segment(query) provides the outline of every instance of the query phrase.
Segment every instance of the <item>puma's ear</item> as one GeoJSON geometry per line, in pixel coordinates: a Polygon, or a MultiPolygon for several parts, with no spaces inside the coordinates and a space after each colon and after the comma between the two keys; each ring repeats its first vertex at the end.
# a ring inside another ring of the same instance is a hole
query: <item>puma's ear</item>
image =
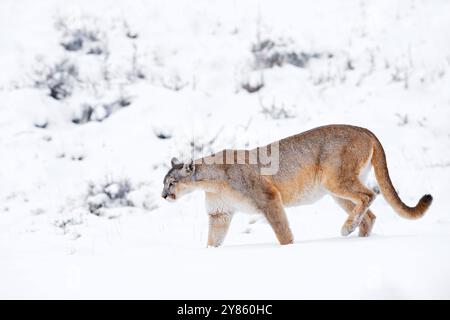
{"type": "Polygon", "coordinates": [[[192,159],[190,160],[186,163],[183,166],[183,167],[187,174],[189,174],[193,172],[194,170],[194,164],[192,159]]]}
{"type": "Polygon", "coordinates": [[[180,169],[183,168],[183,163],[179,161],[176,157],[173,157],[171,160],[171,162],[172,168],[176,169],[180,169]]]}

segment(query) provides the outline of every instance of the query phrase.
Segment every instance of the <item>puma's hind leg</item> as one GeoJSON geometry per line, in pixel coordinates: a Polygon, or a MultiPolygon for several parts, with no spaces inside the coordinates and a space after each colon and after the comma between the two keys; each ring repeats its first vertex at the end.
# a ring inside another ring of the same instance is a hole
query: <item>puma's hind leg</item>
{"type": "MultiPolygon", "coordinates": [[[[368,209],[361,222],[359,226],[359,236],[362,237],[368,237],[373,229],[373,227],[375,223],[376,217],[370,209],[368,209]]],[[[350,200],[345,199],[337,197],[333,197],[340,207],[341,207],[350,215],[355,206],[350,200]]]]}
{"type": "Polygon", "coordinates": [[[341,229],[341,235],[346,236],[350,234],[359,226],[375,197],[375,193],[362,184],[357,177],[344,179],[341,178],[338,183],[329,183],[326,187],[335,197],[346,199],[352,202],[354,206],[349,213],[348,218],[341,229]]]}
{"type": "Polygon", "coordinates": [[[359,234],[358,232],[359,237],[367,237],[371,235],[376,218],[376,217],[370,209],[366,212],[365,217],[359,226],[359,234]]]}

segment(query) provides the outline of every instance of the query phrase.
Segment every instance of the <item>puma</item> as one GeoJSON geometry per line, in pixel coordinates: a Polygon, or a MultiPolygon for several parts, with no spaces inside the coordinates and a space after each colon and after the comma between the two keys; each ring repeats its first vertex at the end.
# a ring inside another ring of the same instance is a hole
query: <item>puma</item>
{"type": "Polygon", "coordinates": [[[381,192],[394,211],[404,218],[415,219],[422,217],[432,202],[432,195],[425,194],[414,207],[407,206],[399,197],[390,179],[383,147],[375,135],[365,128],[347,125],[329,125],[316,128],[278,141],[270,145],[250,150],[227,150],[202,158],[184,163],[173,157],[171,164],[171,168],[165,176],[162,197],[169,200],[174,200],[193,190],[205,190],[206,207],[209,218],[208,246],[220,246],[223,242],[235,211],[249,211],[263,214],[273,229],[280,244],[285,245],[293,242],[293,237],[284,208],[314,202],[328,193],[349,215],[341,229],[341,234],[345,237],[358,228],[360,237],[370,236],[376,217],[369,208],[375,197],[375,193],[364,184],[365,174],[373,167],[381,192]],[[267,151],[268,157],[277,163],[276,171],[270,174],[261,172],[268,164],[260,153],[261,149],[267,151]]]}

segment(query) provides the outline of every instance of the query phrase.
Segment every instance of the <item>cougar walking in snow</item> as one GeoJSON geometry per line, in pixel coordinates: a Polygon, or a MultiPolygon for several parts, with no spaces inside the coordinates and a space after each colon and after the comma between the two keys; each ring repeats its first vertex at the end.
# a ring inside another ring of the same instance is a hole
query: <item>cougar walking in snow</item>
{"type": "Polygon", "coordinates": [[[200,189],[206,192],[206,206],[209,217],[208,246],[220,246],[224,239],[235,211],[259,212],[264,215],[274,231],[281,245],[293,243],[293,237],[284,208],[314,202],[326,194],[331,195],[340,206],[348,213],[348,217],[341,229],[341,234],[346,237],[359,226],[359,236],[363,237],[370,236],[376,217],[369,208],[375,197],[375,193],[364,185],[365,176],[372,166],[383,196],[396,212],[404,218],[415,219],[422,217],[432,202],[432,196],[428,194],[423,196],[415,207],[409,207],[401,201],[389,177],[385,154],[382,145],[373,133],[366,129],[348,125],[329,125],[313,129],[252,150],[224,150],[213,155],[185,163],[172,159],[172,167],[164,178],[163,198],[174,200],[193,190],[200,189]]]}

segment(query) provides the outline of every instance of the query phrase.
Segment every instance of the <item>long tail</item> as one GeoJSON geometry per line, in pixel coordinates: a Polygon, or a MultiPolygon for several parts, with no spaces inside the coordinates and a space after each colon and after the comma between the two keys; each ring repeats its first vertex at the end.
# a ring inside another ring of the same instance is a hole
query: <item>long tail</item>
{"type": "Polygon", "coordinates": [[[423,216],[431,204],[433,199],[433,197],[429,194],[423,195],[415,207],[410,207],[403,203],[395,189],[390,179],[384,150],[381,144],[374,134],[371,135],[375,138],[374,150],[372,158],[372,166],[374,167],[375,175],[383,195],[386,200],[396,212],[402,217],[409,219],[417,219],[423,216]]]}

